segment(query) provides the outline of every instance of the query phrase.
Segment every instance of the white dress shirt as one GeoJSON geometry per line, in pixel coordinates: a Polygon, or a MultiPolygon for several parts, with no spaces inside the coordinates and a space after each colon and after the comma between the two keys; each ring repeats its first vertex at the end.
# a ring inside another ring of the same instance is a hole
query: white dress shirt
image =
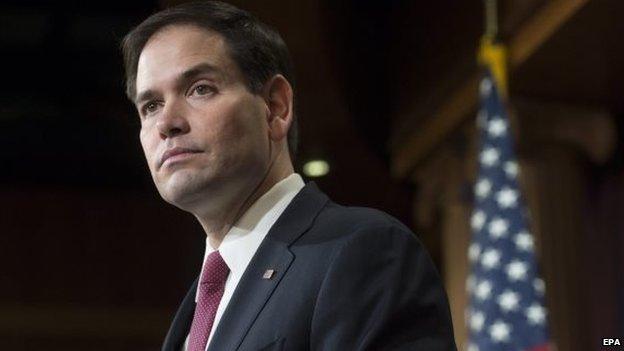
{"type": "MultiPolygon", "coordinates": [[[[256,201],[240,218],[232,227],[225,236],[218,249],[220,254],[230,270],[228,277],[225,284],[224,292],[216,313],[214,323],[207,342],[206,349],[207,350],[217,326],[242,276],[261,243],[279,217],[298,192],[304,187],[304,183],[300,175],[294,173],[276,184],[256,201]]],[[[216,250],[210,244],[207,237],[204,263],[209,254],[216,250]]],[[[188,334],[182,350],[186,351],[188,343],[188,334]]],[[[200,275],[200,281],[203,274],[203,263],[200,275]]],[[[197,303],[197,294],[195,300],[197,303]]]]}

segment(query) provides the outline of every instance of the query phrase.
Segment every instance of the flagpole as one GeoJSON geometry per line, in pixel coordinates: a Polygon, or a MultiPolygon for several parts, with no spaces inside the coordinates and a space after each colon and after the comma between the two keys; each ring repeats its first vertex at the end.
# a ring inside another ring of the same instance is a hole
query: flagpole
{"type": "Polygon", "coordinates": [[[493,41],[496,41],[498,33],[498,27],[497,0],[484,0],[484,12],[485,10],[484,18],[485,36],[493,41]]]}

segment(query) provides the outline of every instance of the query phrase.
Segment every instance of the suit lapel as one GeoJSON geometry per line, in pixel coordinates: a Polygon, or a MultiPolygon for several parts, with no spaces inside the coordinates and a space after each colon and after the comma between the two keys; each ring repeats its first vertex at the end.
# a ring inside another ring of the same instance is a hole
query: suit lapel
{"type": "Polygon", "coordinates": [[[163,344],[162,351],[179,351],[181,348],[190,329],[195,309],[195,296],[198,282],[197,278],[187,293],[180,306],[174,318],[163,344]]]}
{"type": "Polygon", "coordinates": [[[309,228],[314,219],[328,200],[313,183],[308,183],[295,197],[271,229],[251,261],[236,289],[221,319],[210,343],[209,351],[224,350],[236,350],[239,346],[260,312],[286,272],[294,258],[288,247],[309,228]],[[274,270],[270,278],[263,277],[267,270],[274,270]]]}
{"type": "Polygon", "coordinates": [[[236,350],[242,341],[248,330],[288,268],[294,256],[285,246],[274,242],[263,244],[262,255],[254,258],[241,279],[219,323],[209,347],[209,351],[216,350],[236,350]],[[271,279],[264,279],[263,275],[267,269],[274,269],[271,279]]]}

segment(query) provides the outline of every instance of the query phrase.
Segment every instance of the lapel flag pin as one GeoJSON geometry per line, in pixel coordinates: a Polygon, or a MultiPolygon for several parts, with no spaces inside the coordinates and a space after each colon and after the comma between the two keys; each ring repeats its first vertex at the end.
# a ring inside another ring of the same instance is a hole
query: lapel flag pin
{"type": "Polygon", "coordinates": [[[267,269],[264,273],[264,274],[262,278],[265,279],[271,279],[273,276],[275,272],[273,269],[267,269]]]}

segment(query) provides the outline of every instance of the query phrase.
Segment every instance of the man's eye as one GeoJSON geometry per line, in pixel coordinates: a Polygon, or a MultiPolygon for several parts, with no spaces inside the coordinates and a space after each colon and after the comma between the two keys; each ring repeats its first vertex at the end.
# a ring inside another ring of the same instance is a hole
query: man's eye
{"type": "Polygon", "coordinates": [[[214,90],[214,89],[208,85],[204,84],[202,84],[197,86],[193,89],[193,93],[197,95],[207,95],[215,91],[214,90]]]}
{"type": "Polygon", "coordinates": [[[143,114],[148,114],[152,113],[156,111],[158,107],[158,104],[155,102],[149,102],[144,105],[143,106],[143,114]]]}

